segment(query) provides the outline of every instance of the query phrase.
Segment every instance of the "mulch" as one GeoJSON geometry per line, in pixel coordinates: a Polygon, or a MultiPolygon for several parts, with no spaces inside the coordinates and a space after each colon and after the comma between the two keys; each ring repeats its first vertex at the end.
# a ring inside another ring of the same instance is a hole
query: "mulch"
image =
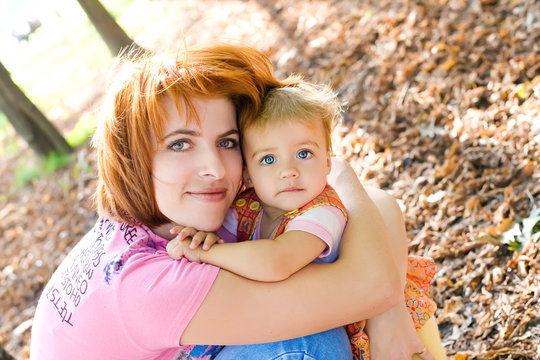
{"type": "MultiPolygon", "coordinates": [[[[431,256],[439,268],[431,290],[438,306],[437,319],[448,355],[455,359],[540,359],[539,277],[540,263],[540,244],[515,229],[521,219],[531,219],[540,203],[540,4],[533,1],[487,0],[427,1],[286,1],[241,1],[167,2],[163,1],[135,2],[124,14],[146,25],[133,30],[137,43],[158,51],[179,45],[184,34],[189,42],[217,37],[239,40],[259,48],[269,55],[281,76],[298,72],[315,81],[330,83],[348,104],[346,115],[335,131],[335,153],[348,159],[366,185],[384,188],[398,199],[405,213],[410,253],[431,256]]],[[[70,166],[22,187],[12,180],[17,166],[37,161],[30,150],[2,155],[0,165],[0,300],[0,344],[18,359],[27,359],[33,312],[39,295],[51,273],[96,219],[91,197],[95,186],[95,158],[89,144],[78,148],[70,166]]],[[[102,86],[93,84],[95,91],[79,116],[98,108],[105,81],[102,86]]],[[[55,123],[65,133],[71,129],[59,119],[55,123]]]]}

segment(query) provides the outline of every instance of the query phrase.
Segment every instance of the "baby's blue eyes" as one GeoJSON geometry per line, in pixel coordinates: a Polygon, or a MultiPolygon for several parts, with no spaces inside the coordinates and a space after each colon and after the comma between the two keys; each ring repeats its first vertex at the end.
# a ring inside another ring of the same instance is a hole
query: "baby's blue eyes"
{"type": "Polygon", "coordinates": [[[267,155],[262,158],[261,163],[267,165],[273,164],[275,162],[275,158],[273,156],[267,155]]]}
{"type": "MultiPolygon", "coordinates": [[[[260,163],[264,165],[269,165],[273,164],[278,160],[272,155],[266,155],[261,159],[260,163]]],[[[308,150],[302,150],[298,152],[296,156],[297,158],[302,160],[310,158],[312,156],[312,152],[308,150]]]]}
{"type": "Polygon", "coordinates": [[[311,154],[308,150],[303,150],[301,151],[297,154],[298,159],[299,158],[300,159],[304,159],[308,158],[311,154]]]}

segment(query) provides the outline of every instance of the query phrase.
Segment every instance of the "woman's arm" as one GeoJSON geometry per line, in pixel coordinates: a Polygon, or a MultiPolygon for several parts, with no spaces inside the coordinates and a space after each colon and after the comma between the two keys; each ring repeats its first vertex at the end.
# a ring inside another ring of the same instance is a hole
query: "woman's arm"
{"type": "Polygon", "coordinates": [[[266,342],[288,339],[315,333],[363,319],[370,318],[396,305],[401,292],[401,283],[393,259],[387,255],[391,252],[385,224],[377,208],[359,182],[352,168],[342,160],[333,163],[333,172],[330,180],[348,210],[349,220],[342,238],[340,256],[336,262],[329,264],[309,264],[284,281],[267,283],[249,280],[225,270],[220,271],[211,289],[182,336],[181,344],[240,344],[266,342]]]}
{"type": "MultiPolygon", "coordinates": [[[[421,352],[424,347],[418,336],[411,318],[405,306],[403,291],[399,295],[399,303],[391,309],[368,320],[366,328],[370,341],[370,355],[372,360],[385,359],[396,359],[411,358],[411,354],[421,352]]],[[[391,255],[397,265],[403,289],[405,284],[407,265],[408,248],[403,214],[395,199],[380,189],[368,188],[367,192],[378,208],[379,212],[384,214],[384,219],[389,235],[392,250],[391,255]]],[[[422,359],[429,360],[433,359],[432,355],[427,351],[422,355],[422,359]]]]}

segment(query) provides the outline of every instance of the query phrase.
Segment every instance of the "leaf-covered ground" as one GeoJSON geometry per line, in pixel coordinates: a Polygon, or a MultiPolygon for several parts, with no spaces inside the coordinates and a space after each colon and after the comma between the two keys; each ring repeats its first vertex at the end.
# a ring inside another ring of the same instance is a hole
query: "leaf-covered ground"
{"type": "MultiPolygon", "coordinates": [[[[540,4],[532,0],[379,1],[295,1],[289,0],[187,1],[135,1],[125,14],[138,26],[125,26],[141,45],[154,50],[173,50],[181,45],[183,34],[189,43],[212,38],[241,41],[267,52],[282,76],[295,71],[316,81],[329,82],[349,104],[346,119],[336,128],[335,152],[349,159],[366,185],[380,186],[399,198],[405,214],[411,253],[432,256],[439,267],[432,291],[439,307],[437,318],[448,355],[456,359],[540,359],[539,278],[540,244],[519,236],[520,243],[508,244],[514,219],[531,218],[534,207],[540,207],[540,4]],[[521,251],[509,250],[522,244],[521,251]]],[[[38,296],[55,267],[96,219],[90,198],[95,185],[94,158],[90,146],[78,148],[71,166],[52,175],[47,175],[23,188],[12,183],[16,163],[36,161],[30,151],[3,156],[0,165],[0,314],[0,343],[19,359],[28,358],[31,321],[38,296]]],[[[94,88],[85,105],[85,113],[97,109],[105,81],[102,75],[95,75],[98,80],[81,86],[94,88]]],[[[70,131],[67,124],[59,122],[62,132],[70,131]]]]}

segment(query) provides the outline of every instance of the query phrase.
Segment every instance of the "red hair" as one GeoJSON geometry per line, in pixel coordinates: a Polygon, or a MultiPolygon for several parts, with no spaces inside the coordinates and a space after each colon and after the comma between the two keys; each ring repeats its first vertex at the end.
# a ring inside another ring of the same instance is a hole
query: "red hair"
{"type": "Polygon", "coordinates": [[[153,137],[162,139],[165,115],[163,104],[166,95],[174,100],[179,111],[186,109],[186,118],[199,121],[190,100],[193,96],[212,97],[220,96],[228,98],[235,105],[238,123],[247,123],[258,114],[262,99],[268,90],[284,84],[275,78],[272,64],[264,54],[250,47],[226,44],[214,44],[206,47],[189,49],[174,58],[151,56],[125,56],[120,59],[122,68],[110,89],[101,120],[93,140],[97,151],[98,183],[95,197],[99,215],[131,224],[139,222],[151,227],[159,226],[170,221],[159,209],[155,199],[152,175],[152,155],[154,151],[153,137]]]}

